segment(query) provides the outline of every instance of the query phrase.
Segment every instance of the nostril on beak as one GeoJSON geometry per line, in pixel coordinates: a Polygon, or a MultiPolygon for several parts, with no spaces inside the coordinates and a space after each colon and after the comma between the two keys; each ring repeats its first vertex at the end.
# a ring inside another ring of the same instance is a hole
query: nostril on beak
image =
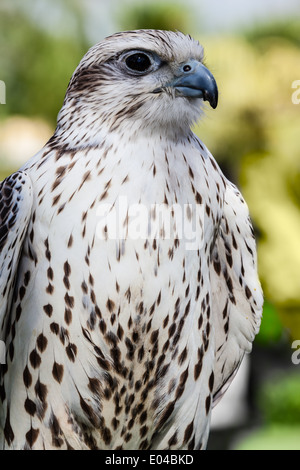
{"type": "Polygon", "coordinates": [[[190,65],[186,64],[185,66],[184,64],[183,71],[186,72],[190,72],[192,68],[190,65]]]}

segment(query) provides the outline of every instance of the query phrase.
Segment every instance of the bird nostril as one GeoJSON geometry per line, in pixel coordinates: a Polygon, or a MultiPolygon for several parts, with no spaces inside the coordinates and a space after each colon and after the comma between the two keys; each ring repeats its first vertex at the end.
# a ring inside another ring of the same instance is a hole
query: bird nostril
{"type": "Polygon", "coordinates": [[[190,65],[186,65],[183,67],[183,71],[186,72],[192,71],[191,70],[191,66],[190,65]]]}

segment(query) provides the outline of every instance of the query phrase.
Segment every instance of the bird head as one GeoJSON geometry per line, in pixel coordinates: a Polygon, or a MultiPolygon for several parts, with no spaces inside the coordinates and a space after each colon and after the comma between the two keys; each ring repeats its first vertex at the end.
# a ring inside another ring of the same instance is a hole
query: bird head
{"type": "Polygon", "coordinates": [[[164,128],[186,133],[190,127],[200,116],[204,101],[208,102],[214,109],[217,105],[218,97],[217,84],[212,74],[203,63],[203,48],[196,40],[179,32],[155,30],[138,30],[113,34],[91,48],[83,58],[74,73],[68,87],[64,104],[58,119],[63,123],[66,109],[71,107],[73,119],[81,119],[89,129],[99,126],[110,131],[129,131],[133,129],[143,130],[154,133],[164,128]]]}

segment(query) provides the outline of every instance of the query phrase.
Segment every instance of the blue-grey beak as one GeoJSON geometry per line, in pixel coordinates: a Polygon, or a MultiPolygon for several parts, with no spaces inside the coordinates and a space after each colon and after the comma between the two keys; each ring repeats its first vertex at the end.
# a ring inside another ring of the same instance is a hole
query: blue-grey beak
{"type": "Polygon", "coordinates": [[[181,65],[176,78],[166,86],[172,86],[181,96],[200,98],[209,102],[212,108],[216,109],[218,101],[218,88],[214,77],[208,69],[201,63],[195,60],[191,60],[184,64],[181,65]]]}

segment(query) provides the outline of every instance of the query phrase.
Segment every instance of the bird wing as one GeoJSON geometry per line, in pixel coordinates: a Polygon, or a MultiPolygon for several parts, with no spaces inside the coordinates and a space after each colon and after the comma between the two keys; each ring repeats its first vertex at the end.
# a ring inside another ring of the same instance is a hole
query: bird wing
{"type": "Polygon", "coordinates": [[[257,273],[256,245],[248,208],[241,194],[233,184],[227,181],[222,219],[212,253],[210,269],[212,292],[212,308],[213,320],[216,338],[215,349],[215,375],[213,395],[215,404],[219,401],[229,386],[243,358],[245,352],[250,352],[254,338],[258,332],[261,320],[263,303],[263,296],[257,273]]]}
{"type": "Polygon", "coordinates": [[[3,330],[6,320],[6,313],[9,308],[12,298],[15,280],[23,243],[27,230],[30,218],[33,198],[32,193],[32,184],[28,175],[24,172],[18,171],[5,179],[0,185],[0,331],[3,330]]]}

